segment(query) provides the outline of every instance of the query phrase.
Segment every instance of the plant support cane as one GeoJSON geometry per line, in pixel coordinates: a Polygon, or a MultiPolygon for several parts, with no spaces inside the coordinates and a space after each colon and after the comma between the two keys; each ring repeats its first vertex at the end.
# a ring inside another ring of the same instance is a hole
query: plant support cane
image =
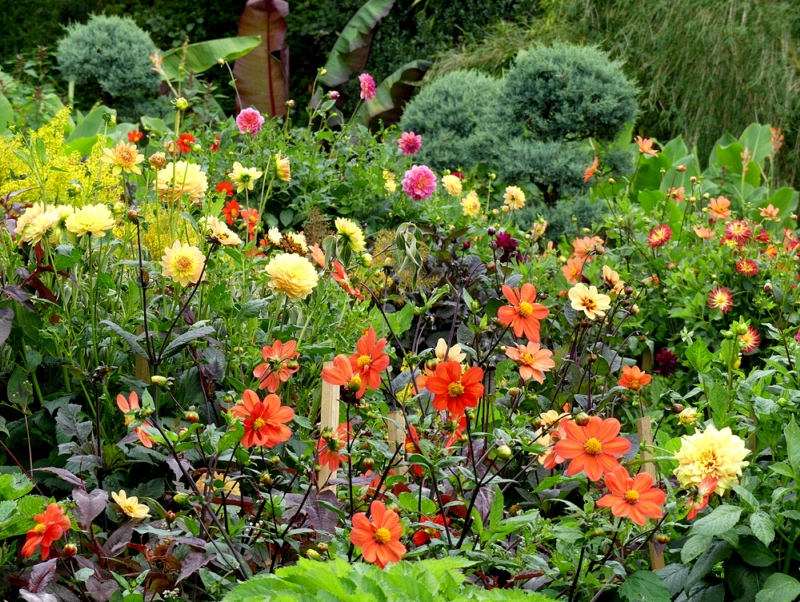
{"type": "MultiPolygon", "coordinates": [[[[637,428],[640,444],[640,450],[641,458],[643,462],[641,470],[645,472],[651,476],[655,483],[657,478],[655,467],[653,463],[649,461],[653,458],[652,450],[653,444],[653,437],[650,417],[640,417],[637,421],[637,428]]],[[[652,537],[648,543],[651,570],[655,571],[664,568],[665,564],[663,554],[657,550],[654,540],[652,537]]]]}
{"type": "MultiPolygon", "coordinates": [[[[323,433],[327,427],[334,431],[339,426],[340,414],[340,407],[339,403],[340,387],[337,385],[333,385],[323,380],[322,384],[320,418],[320,426],[323,433]]],[[[329,479],[329,478],[337,476],[325,465],[319,470],[317,483],[318,489],[322,488],[329,479]]],[[[324,362],[324,368],[333,366],[333,362],[324,362]]],[[[331,486],[325,489],[331,489],[335,495],[337,487],[331,486]]]]}

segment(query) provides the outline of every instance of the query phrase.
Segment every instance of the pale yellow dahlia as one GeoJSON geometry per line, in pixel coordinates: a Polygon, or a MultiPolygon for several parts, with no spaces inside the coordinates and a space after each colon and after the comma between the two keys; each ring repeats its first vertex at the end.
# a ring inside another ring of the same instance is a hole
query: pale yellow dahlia
{"type": "Polygon", "coordinates": [[[282,181],[287,182],[291,182],[291,173],[290,162],[289,158],[282,158],[279,150],[275,158],[276,164],[276,170],[278,178],[282,181]]]}
{"type": "Polygon", "coordinates": [[[270,243],[276,246],[280,244],[282,236],[278,228],[274,227],[269,229],[267,233],[267,237],[270,243]]]}
{"type": "Polygon", "coordinates": [[[449,194],[454,197],[460,195],[462,191],[462,183],[460,178],[454,175],[446,175],[441,178],[442,184],[448,193],[449,194]]]}
{"type": "Polygon", "coordinates": [[[735,483],[738,483],[738,478],[742,473],[742,468],[750,464],[743,459],[750,453],[742,439],[732,433],[728,426],[719,432],[712,424],[703,431],[690,436],[683,435],[681,447],[674,457],[679,463],[674,473],[683,488],[697,487],[706,476],[717,478],[716,494],[721,495],[735,483]]]}
{"type": "Polygon", "coordinates": [[[679,423],[686,425],[695,425],[697,418],[697,410],[692,407],[687,407],[681,411],[679,415],[679,423]]]}
{"type": "Polygon", "coordinates": [[[311,293],[318,283],[318,276],[316,270],[307,258],[291,253],[280,253],[273,258],[265,268],[270,278],[269,283],[270,288],[276,293],[284,292],[291,301],[296,301],[304,299],[311,293]]]}
{"type": "Polygon", "coordinates": [[[97,237],[104,237],[107,231],[111,230],[115,224],[115,219],[112,213],[105,204],[101,204],[84,206],[67,217],[65,223],[67,230],[79,236],[87,234],[91,234],[97,237]]]}
{"type": "Polygon", "coordinates": [[[354,222],[346,218],[337,218],[335,221],[335,226],[339,235],[344,239],[352,251],[357,252],[363,252],[366,248],[365,237],[360,227],[354,222]]]}
{"type": "Polygon", "coordinates": [[[215,472],[212,479],[207,473],[201,475],[196,481],[196,485],[200,493],[205,493],[207,486],[211,491],[220,492],[224,491],[226,495],[233,495],[241,498],[241,493],[239,483],[234,478],[226,476],[220,472],[215,472]],[[216,485],[215,482],[221,482],[221,485],[216,485]]]}
{"type": "Polygon", "coordinates": [[[293,243],[301,248],[303,254],[308,253],[308,247],[307,240],[304,234],[300,233],[290,232],[286,232],[285,236],[290,239],[293,243]]]}
{"type": "Polygon", "coordinates": [[[241,244],[242,242],[238,235],[234,232],[230,230],[225,222],[220,220],[214,216],[210,216],[202,220],[205,232],[213,242],[226,246],[235,246],[241,244]]]}
{"type": "Polygon", "coordinates": [[[443,338],[439,338],[435,350],[435,356],[440,362],[449,361],[455,361],[461,363],[466,359],[466,354],[462,352],[461,345],[456,343],[448,348],[447,342],[443,338]]]}
{"type": "Polygon", "coordinates": [[[525,206],[526,200],[525,194],[519,187],[513,186],[508,186],[505,191],[504,196],[504,204],[511,210],[517,210],[521,209],[525,206]]]}
{"type": "Polygon", "coordinates": [[[383,170],[384,186],[388,193],[392,193],[396,192],[397,188],[396,175],[392,172],[387,170],[383,170]]]}
{"type": "Polygon", "coordinates": [[[464,216],[475,218],[481,213],[481,202],[475,190],[471,190],[461,201],[462,210],[464,216]]]}
{"type": "Polygon", "coordinates": [[[32,206],[28,207],[16,221],[15,232],[18,237],[21,234],[28,224],[32,222],[38,216],[45,212],[44,204],[40,203],[34,203],[32,206]]]}
{"type": "Polygon", "coordinates": [[[130,173],[141,174],[141,169],[137,166],[144,161],[144,155],[139,153],[136,145],[126,143],[121,141],[113,148],[104,148],[101,161],[112,165],[112,173],[118,175],[121,173],[130,173]]]}
{"type": "Polygon", "coordinates": [[[177,239],[171,248],[164,248],[164,254],[160,263],[164,270],[164,276],[168,277],[172,279],[183,286],[197,283],[203,274],[203,269],[205,260],[205,256],[197,247],[186,244],[182,244],[177,239]]]}
{"type": "Polygon", "coordinates": [[[588,319],[593,320],[598,317],[604,316],[606,311],[610,308],[610,297],[600,293],[594,285],[588,287],[582,283],[577,283],[568,293],[572,308],[578,312],[583,311],[588,319]]]}
{"type": "Polygon", "coordinates": [[[229,172],[228,175],[232,182],[236,185],[238,193],[244,192],[246,189],[251,191],[254,190],[255,183],[264,173],[256,168],[245,168],[240,162],[234,162],[232,172],[229,172]]]}
{"type": "Polygon", "coordinates": [[[36,216],[21,229],[17,226],[16,232],[20,234],[19,239],[19,244],[26,243],[35,244],[42,240],[52,228],[54,228],[60,221],[61,217],[59,212],[53,208],[36,216]]]}
{"type": "Polygon", "coordinates": [[[190,202],[195,202],[204,197],[208,187],[207,175],[201,169],[199,165],[182,161],[166,164],[163,169],[159,170],[157,176],[157,188],[161,199],[167,201],[178,201],[186,194],[190,202]]]}
{"type": "Polygon", "coordinates": [[[111,496],[120,508],[123,513],[131,518],[137,519],[141,519],[149,517],[149,508],[147,505],[139,503],[138,498],[134,496],[128,497],[125,491],[122,490],[117,493],[112,491],[111,496]]]}

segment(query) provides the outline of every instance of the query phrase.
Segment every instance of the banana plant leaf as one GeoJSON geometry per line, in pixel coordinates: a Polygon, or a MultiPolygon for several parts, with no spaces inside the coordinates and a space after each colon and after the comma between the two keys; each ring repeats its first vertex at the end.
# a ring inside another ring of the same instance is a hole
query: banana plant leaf
{"type": "Polygon", "coordinates": [[[200,73],[218,65],[220,57],[226,61],[233,61],[248,54],[261,43],[261,38],[257,35],[217,39],[193,44],[168,51],[163,56],[163,69],[168,79],[175,80],[185,78],[189,72],[200,73]],[[185,74],[180,74],[180,65],[185,52],[185,74]]]}
{"type": "Polygon", "coordinates": [[[354,74],[364,71],[366,65],[377,24],[389,13],[396,0],[368,0],[351,19],[342,32],[328,57],[325,67],[327,74],[319,78],[319,82],[329,87],[335,87],[352,78],[354,74]]]}
{"type": "Polygon", "coordinates": [[[400,119],[405,104],[411,97],[432,64],[431,61],[421,60],[416,60],[405,64],[380,83],[377,87],[375,97],[361,106],[356,117],[358,122],[371,127],[375,127],[380,119],[385,125],[396,123],[400,119]]]}
{"type": "Polygon", "coordinates": [[[286,115],[287,111],[286,103],[289,98],[289,50],[284,41],[287,29],[285,17],[289,14],[289,6],[287,0],[248,0],[240,19],[238,32],[239,36],[261,35],[261,43],[248,54],[236,60],[233,71],[238,91],[237,102],[237,110],[252,106],[264,113],[273,116],[286,115]]]}
{"type": "Polygon", "coordinates": [[[11,104],[4,95],[0,94],[0,134],[8,130],[8,125],[14,123],[14,112],[11,104]]]}

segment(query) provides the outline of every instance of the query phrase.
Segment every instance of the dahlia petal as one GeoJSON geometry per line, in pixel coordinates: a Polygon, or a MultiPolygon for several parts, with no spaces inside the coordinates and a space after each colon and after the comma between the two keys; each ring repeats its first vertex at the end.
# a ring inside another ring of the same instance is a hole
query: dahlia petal
{"type": "Polygon", "coordinates": [[[376,500],[371,503],[370,508],[371,515],[374,525],[382,525],[386,511],[386,506],[381,502],[376,500]]]}
{"type": "Polygon", "coordinates": [[[603,473],[606,473],[616,469],[619,465],[618,461],[613,457],[605,453],[601,453],[595,457],[599,466],[600,466],[603,473]]]}
{"type": "Polygon", "coordinates": [[[598,481],[603,476],[604,472],[603,467],[599,459],[605,454],[601,454],[597,456],[586,456],[584,471],[590,481],[598,481]]]}
{"type": "Polygon", "coordinates": [[[614,456],[621,456],[628,452],[631,446],[631,442],[627,439],[623,437],[618,437],[610,441],[603,441],[602,446],[604,453],[614,456]]]}
{"type": "Polygon", "coordinates": [[[554,449],[556,453],[566,459],[572,459],[585,454],[584,445],[572,439],[563,439],[556,442],[554,449]]]}
{"type": "Polygon", "coordinates": [[[634,505],[629,505],[629,512],[628,516],[633,522],[643,527],[646,523],[646,518],[640,509],[638,504],[634,505]]]}
{"type": "Polygon", "coordinates": [[[512,305],[517,306],[520,304],[520,299],[518,294],[517,289],[511,287],[507,285],[503,285],[501,289],[503,294],[506,298],[512,305]]]}
{"type": "Polygon", "coordinates": [[[131,409],[128,402],[127,398],[122,394],[118,394],[116,401],[118,407],[122,412],[126,413],[130,411],[131,409]]]}
{"type": "Polygon", "coordinates": [[[640,499],[640,500],[636,505],[638,509],[644,516],[657,520],[663,517],[663,511],[660,505],[655,504],[650,502],[645,502],[640,499]]]}
{"type": "Polygon", "coordinates": [[[390,556],[387,549],[386,544],[376,544],[377,559],[376,564],[382,568],[384,568],[390,561],[390,556]]]}
{"type": "Polygon", "coordinates": [[[611,494],[607,494],[596,501],[595,505],[602,508],[611,508],[619,501],[619,497],[615,495],[611,494]]]}
{"type": "Polygon", "coordinates": [[[619,496],[624,496],[630,488],[630,478],[626,469],[620,466],[608,472],[605,477],[605,483],[609,490],[619,496]]]}
{"type": "Polygon", "coordinates": [[[583,445],[590,437],[586,430],[587,427],[582,427],[571,421],[567,421],[563,423],[567,438],[575,441],[583,445]]]}
{"type": "Polygon", "coordinates": [[[653,483],[653,479],[651,475],[645,472],[641,472],[634,477],[632,487],[634,489],[641,494],[646,492],[652,488],[653,483]]]}
{"type": "Polygon", "coordinates": [[[379,548],[378,544],[375,542],[373,538],[370,538],[362,547],[362,556],[365,561],[372,563],[377,563],[377,551],[379,548]]]}
{"type": "Polygon", "coordinates": [[[585,470],[586,463],[589,458],[589,456],[583,453],[574,458],[570,463],[567,469],[567,476],[573,476],[585,470]]]}
{"type": "Polygon", "coordinates": [[[598,435],[597,434],[599,440],[604,443],[613,439],[619,434],[621,426],[618,420],[614,418],[609,418],[605,420],[602,420],[599,426],[598,435]]]}

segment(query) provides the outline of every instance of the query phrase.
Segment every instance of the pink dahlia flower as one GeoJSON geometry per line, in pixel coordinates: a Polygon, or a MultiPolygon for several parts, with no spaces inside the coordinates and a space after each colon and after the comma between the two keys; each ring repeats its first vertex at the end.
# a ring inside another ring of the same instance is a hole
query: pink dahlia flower
{"type": "Polygon", "coordinates": [[[360,97],[362,100],[369,101],[375,97],[376,91],[376,86],[373,78],[368,73],[364,73],[359,76],[359,80],[361,89],[360,97]]]}
{"type": "Polygon", "coordinates": [[[402,182],[403,191],[412,199],[417,201],[427,199],[432,195],[436,188],[436,176],[428,167],[424,166],[414,166],[409,170],[405,172],[402,182]]]}
{"type": "Polygon", "coordinates": [[[265,121],[264,117],[260,114],[258,110],[251,108],[245,108],[237,115],[236,122],[241,134],[249,133],[254,136],[260,132],[265,121]]]}
{"type": "Polygon", "coordinates": [[[422,139],[421,135],[417,135],[412,132],[403,132],[397,143],[402,153],[407,156],[415,154],[421,149],[422,143],[422,139]]]}

